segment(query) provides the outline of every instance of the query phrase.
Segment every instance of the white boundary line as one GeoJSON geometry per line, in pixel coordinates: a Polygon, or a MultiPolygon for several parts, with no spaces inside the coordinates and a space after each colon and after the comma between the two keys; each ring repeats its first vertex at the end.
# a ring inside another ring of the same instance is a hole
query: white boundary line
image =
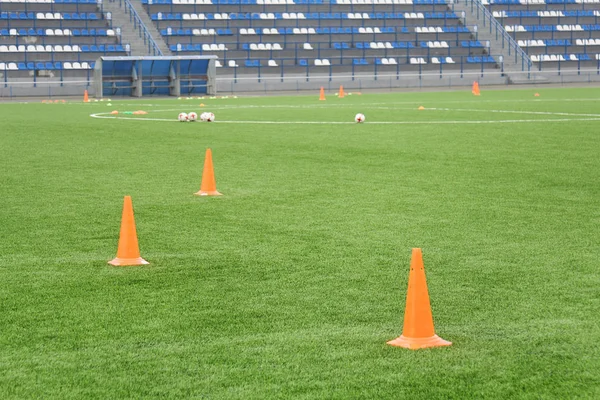
{"type": "MultiPolygon", "coordinates": [[[[600,121],[600,115],[595,118],[566,118],[546,120],[539,119],[503,120],[483,120],[475,121],[467,120],[463,121],[459,120],[421,121],[375,121],[365,123],[371,125],[416,125],[421,124],[425,125],[430,124],[483,124],[506,123],[528,123],[561,122],[590,121],[600,121]]],[[[219,124],[272,124],[276,125],[281,124],[286,125],[297,124],[320,125],[347,125],[351,124],[356,125],[356,122],[324,121],[215,121],[219,124]]],[[[169,122],[180,122],[176,119],[152,118],[119,117],[110,115],[105,115],[109,113],[99,113],[93,114],[89,117],[103,119],[128,120],[140,121],[169,122]]]]}

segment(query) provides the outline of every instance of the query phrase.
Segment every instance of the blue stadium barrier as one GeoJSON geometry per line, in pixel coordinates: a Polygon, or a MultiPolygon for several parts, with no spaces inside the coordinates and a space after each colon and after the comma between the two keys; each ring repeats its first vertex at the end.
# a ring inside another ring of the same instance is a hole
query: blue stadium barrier
{"type": "Polygon", "coordinates": [[[94,84],[97,94],[104,96],[134,96],[138,97],[156,95],[168,95],[213,94],[216,90],[215,77],[216,79],[215,64],[216,56],[190,56],[184,57],[158,56],[156,57],[101,57],[96,63],[94,70],[94,84]]]}

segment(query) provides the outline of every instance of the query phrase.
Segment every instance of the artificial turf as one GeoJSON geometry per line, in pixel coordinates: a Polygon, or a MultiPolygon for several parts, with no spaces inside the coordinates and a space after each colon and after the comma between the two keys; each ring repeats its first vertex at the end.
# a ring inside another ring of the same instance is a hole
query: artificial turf
{"type": "Polygon", "coordinates": [[[206,398],[210,399],[321,398],[491,399],[600,398],[600,256],[599,113],[597,89],[546,89],[485,91],[480,98],[467,92],[364,94],[338,99],[329,92],[324,103],[315,96],[172,100],[143,99],[81,104],[0,104],[0,391],[2,398],[206,398]],[[390,347],[385,342],[401,335],[410,253],[412,247],[422,247],[437,334],[453,343],[452,347],[414,351],[390,347]],[[152,264],[140,267],[111,267],[106,263],[116,254],[123,195],[132,195],[142,256],[152,264]],[[199,188],[205,149],[212,148],[219,198],[193,197],[199,188]],[[143,119],[176,119],[179,111],[214,111],[217,123],[181,123],[143,119]],[[91,118],[89,114],[115,111],[132,120],[91,118]],[[351,124],[357,111],[366,114],[365,124],[351,124]],[[137,117],[122,113],[142,109],[149,114],[137,117]]]}

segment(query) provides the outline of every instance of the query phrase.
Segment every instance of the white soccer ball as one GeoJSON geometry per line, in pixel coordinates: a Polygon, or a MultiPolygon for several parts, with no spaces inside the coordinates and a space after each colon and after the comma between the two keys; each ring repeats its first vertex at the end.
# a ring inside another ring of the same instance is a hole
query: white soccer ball
{"type": "Polygon", "coordinates": [[[188,121],[192,122],[196,121],[198,117],[197,113],[193,112],[190,112],[188,115],[188,121]]]}
{"type": "Polygon", "coordinates": [[[365,115],[361,113],[357,113],[355,117],[355,122],[357,123],[361,123],[365,121],[365,115]]]}
{"type": "Polygon", "coordinates": [[[180,113],[178,117],[178,120],[181,122],[187,122],[188,120],[188,114],[184,113],[180,113]]]}
{"type": "Polygon", "coordinates": [[[204,112],[202,114],[201,112],[200,119],[201,121],[206,122],[207,114],[209,113],[204,112]]]}
{"type": "Polygon", "coordinates": [[[206,122],[213,122],[215,120],[215,116],[212,112],[208,112],[206,118],[206,122]]]}

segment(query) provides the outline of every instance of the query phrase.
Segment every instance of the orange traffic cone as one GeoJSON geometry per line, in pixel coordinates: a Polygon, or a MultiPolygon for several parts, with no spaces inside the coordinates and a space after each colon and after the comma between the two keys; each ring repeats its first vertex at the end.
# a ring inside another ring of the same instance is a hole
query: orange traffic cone
{"type": "Polygon", "coordinates": [[[114,266],[128,266],[150,264],[140,256],[139,248],[134,217],[131,196],[125,196],[124,201],[117,255],[114,259],[108,262],[110,264],[114,266]]]}
{"type": "Polygon", "coordinates": [[[422,253],[420,248],[413,248],[410,268],[403,332],[401,336],[396,339],[387,342],[389,345],[411,349],[415,349],[444,346],[450,346],[452,343],[441,338],[435,334],[424,268],[422,257],[422,253]]]}
{"type": "Polygon", "coordinates": [[[86,90],[84,90],[84,97],[83,102],[88,103],[86,102],[90,102],[89,101],[88,91],[86,90]]]}
{"type": "Polygon", "coordinates": [[[472,94],[476,96],[479,96],[480,94],[480,90],[479,85],[477,81],[474,81],[472,88],[472,94]]]}
{"type": "Polygon", "coordinates": [[[343,85],[340,85],[339,94],[338,98],[344,98],[345,94],[344,92],[343,85]]]}
{"type": "Polygon", "coordinates": [[[216,185],[213,166],[211,149],[210,148],[206,150],[205,160],[202,178],[201,187],[199,191],[195,193],[195,195],[202,196],[216,196],[223,195],[216,190],[216,185]]]}
{"type": "Polygon", "coordinates": [[[325,96],[324,89],[322,86],[320,89],[320,95],[319,99],[320,101],[324,101],[326,100],[325,96]]]}

